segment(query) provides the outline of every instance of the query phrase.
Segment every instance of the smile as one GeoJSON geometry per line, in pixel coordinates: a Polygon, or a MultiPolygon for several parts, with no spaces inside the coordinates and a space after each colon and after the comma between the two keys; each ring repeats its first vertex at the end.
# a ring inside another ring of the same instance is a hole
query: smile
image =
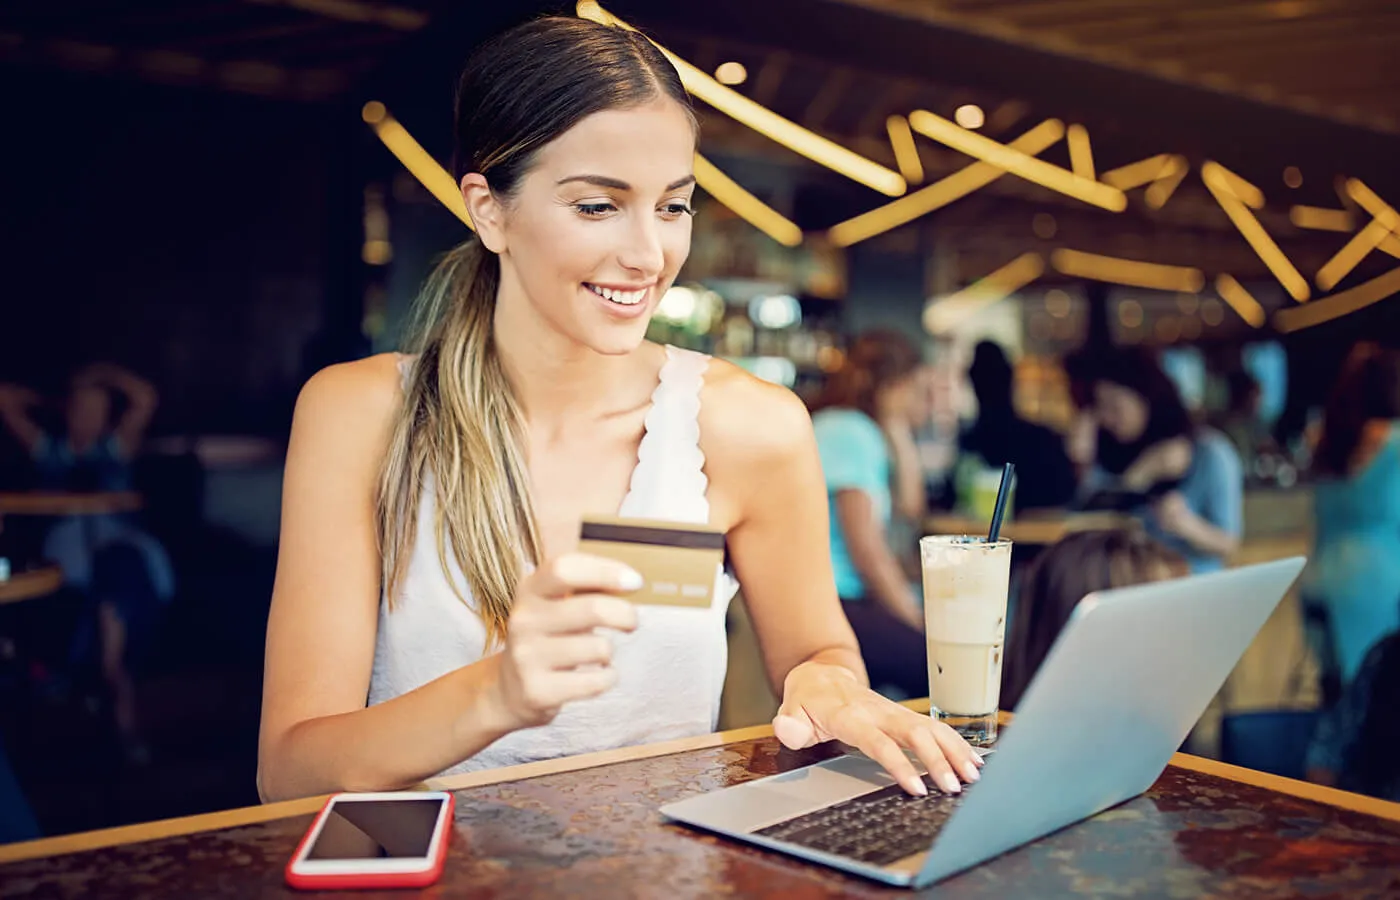
{"type": "Polygon", "coordinates": [[[643,302],[650,288],[643,288],[627,291],[603,287],[585,283],[585,287],[603,298],[623,306],[633,306],[643,302]]]}

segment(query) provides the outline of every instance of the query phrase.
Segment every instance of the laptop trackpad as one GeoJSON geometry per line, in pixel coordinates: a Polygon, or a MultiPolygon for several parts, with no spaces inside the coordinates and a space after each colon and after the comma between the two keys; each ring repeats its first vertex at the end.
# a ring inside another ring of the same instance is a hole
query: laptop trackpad
{"type": "Polygon", "coordinates": [[[863,756],[851,755],[757,781],[694,797],[662,808],[662,814],[704,827],[741,834],[752,832],[890,785],[893,781],[878,764],[863,756]]]}

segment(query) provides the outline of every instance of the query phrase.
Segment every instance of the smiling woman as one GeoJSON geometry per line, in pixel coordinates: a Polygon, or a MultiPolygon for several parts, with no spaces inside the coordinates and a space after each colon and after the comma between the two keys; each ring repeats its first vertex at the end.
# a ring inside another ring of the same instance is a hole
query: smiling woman
{"type": "Polygon", "coordinates": [[[269,625],[258,779],[265,799],[345,789],[392,789],[441,772],[480,769],[713,731],[726,661],[725,609],[741,579],[772,684],[785,701],[774,724],[789,747],[840,737],[881,761],[911,792],[926,790],[901,747],[913,750],[947,791],[977,777],[977,758],[951,730],[873,694],[836,594],[828,550],[825,493],[810,420],[796,396],[705,356],[645,342],[646,325],[689,254],[696,130],[686,94],[671,63],[641,35],[575,19],[544,18],[514,29],[481,47],[468,62],[458,90],[456,178],[478,237],[448,253],[422,292],[420,333],[404,355],[388,354],[324,370],[306,384],[295,413],[284,488],[282,541],[269,625]],[[588,515],[706,524],[725,533],[734,571],[716,571],[713,597],[705,608],[637,606],[622,598],[641,587],[641,576],[617,561],[577,553],[581,522],[588,515]]]}

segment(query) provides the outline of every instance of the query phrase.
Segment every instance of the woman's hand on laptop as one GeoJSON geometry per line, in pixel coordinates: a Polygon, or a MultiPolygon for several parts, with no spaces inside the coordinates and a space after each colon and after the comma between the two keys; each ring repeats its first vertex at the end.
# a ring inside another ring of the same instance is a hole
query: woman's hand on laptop
{"type": "Polygon", "coordinates": [[[881,765],[909,794],[927,795],[927,788],[903,750],[912,750],[938,786],[948,793],[960,793],[962,781],[977,781],[983,762],[966,741],[947,725],[898,704],[862,686],[853,673],[841,666],[818,662],[805,662],[792,669],[785,680],[783,702],[773,722],[775,734],[784,746],[796,750],[834,739],[855,747],[881,765]]]}

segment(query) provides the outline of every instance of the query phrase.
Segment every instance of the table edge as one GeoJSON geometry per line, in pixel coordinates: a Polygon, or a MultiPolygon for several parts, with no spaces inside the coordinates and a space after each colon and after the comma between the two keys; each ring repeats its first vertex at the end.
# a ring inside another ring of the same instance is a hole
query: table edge
{"type": "MultiPolygon", "coordinates": [[[[298,799],[0,845],[0,865],[188,835],[200,832],[252,825],[318,812],[328,795],[298,799]]],[[[704,749],[773,736],[772,724],[763,724],[668,741],[554,759],[427,780],[418,789],[455,791],[704,749]]],[[[1178,752],[1168,764],[1186,770],[1218,777],[1342,809],[1400,822],[1400,804],[1235,766],[1178,752]]],[[[927,712],[927,698],[902,704],[918,712],[927,712]]],[[[1010,722],[1012,715],[1002,712],[1003,723],[1010,722]]]]}

